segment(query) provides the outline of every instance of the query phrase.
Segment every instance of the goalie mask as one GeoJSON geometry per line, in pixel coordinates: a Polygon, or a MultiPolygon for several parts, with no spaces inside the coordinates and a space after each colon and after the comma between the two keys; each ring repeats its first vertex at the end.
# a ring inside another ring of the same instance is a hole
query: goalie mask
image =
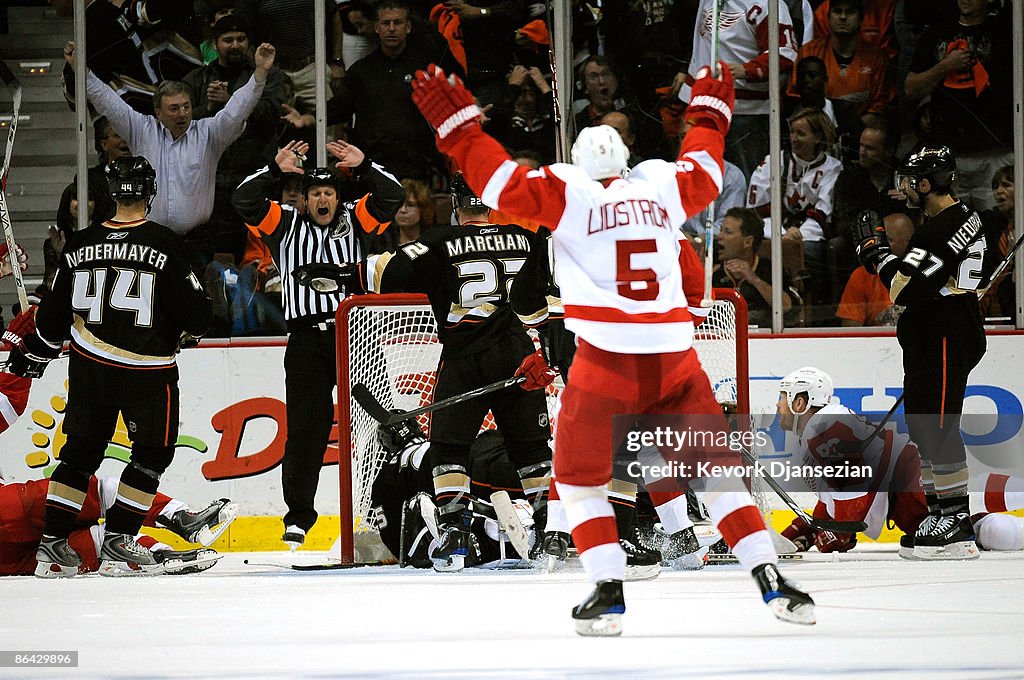
{"type": "Polygon", "coordinates": [[[900,189],[905,181],[910,188],[918,193],[922,193],[919,188],[919,180],[928,179],[931,185],[931,189],[928,193],[937,192],[941,194],[951,194],[953,183],[957,180],[956,163],[952,153],[948,147],[927,147],[909,157],[907,161],[900,167],[895,176],[895,187],[900,189]]]}
{"type": "Polygon", "coordinates": [[[786,394],[788,407],[797,416],[807,412],[811,407],[823,407],[831,403],[833,396],[833,383],[829,375],[815,367],[803,367],[788,374],[780,381],[779,391],[786,394]],[[797,412],[793,407],[794,400],[799,394],[807,394],[808,405],[803,411],[797,412]]]}
{"type": "Polygon", "coordinates": [[[155,171],[146,159],[140,156],[125,156],[117,159],[107,167],[105,172],[108,183],[108,189],[111,196],[115,201],[126,200],[151,200],[157,190],[156,175],[155,171]]]}
{"type": "Polygon", "coordinates": [[[628,173],[629,150],[615,129],[607,125],[600,125],[582,129],[571,149],[571,162],[585,171],[591,179],[599,180],[617,177],[625,177],[628,173]]]}
{"type": "MultiPolygon", "coordinates": [[[[418,443],[425,441],[425,436],[416,419],[410,418],[391,425],[381,424],[377,427],[377,438],[382,448],[390,454],[395,454],[404,450],[409,444],[418,443]]],[[[400,411],[391,411],[396,414],[400,411]]]]}

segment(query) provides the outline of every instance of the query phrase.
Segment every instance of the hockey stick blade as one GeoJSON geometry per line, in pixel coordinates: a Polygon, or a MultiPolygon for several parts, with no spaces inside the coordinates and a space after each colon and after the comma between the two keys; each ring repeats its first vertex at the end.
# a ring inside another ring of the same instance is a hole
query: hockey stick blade
{"type": "Polygon", "coordinates": [[[389,564],[395,564],[379,561],[374,562],[345,564],[343,563],[303,564],[295,564],[291,565],[291,570],[306,572],[317,571],[341,570],[365,567],[382,566],[389,564]]]}
{"type": "Polygon", "coordinates": [[[365,412],[378,422],[384,424],[388,424],[392,415],[390,411],[382,406],[372,394],[365,384],[357,383],[351,388],[351,395],[365,412]]]}
{"type": "Polygon", "coordinates": [[[491,502],[498,519],[501,530],[505,532],[513,546],[523,559],[527,559],[529,555],[529,535],[518,516],[507,491],[498,491],[490,495],[491,502]]]}
{"type": "Polygon", "coordinates": [[[373,395],[364,384],[358,383],[352,387],[351,394],[368,415],[381,424],[390,425],[463,402],[468,400],[526,382],[526,376],[517,376],[477,388],[410,411],[401,411],[394,413],[385,408],[373,395]]]}
{"type": "Polygon", "coordinates": [[[782,501],[812,528],[818,531],[830,531],[834,533],[856,533],[867,529],[867,523],[856,521],[839,521],[814,517],[805,511],[779,484],[775,479],[770,476],[752,453],[741,446],[738,450],[746,460],[759,471],[759,478],[763,479],[782,501]]]}

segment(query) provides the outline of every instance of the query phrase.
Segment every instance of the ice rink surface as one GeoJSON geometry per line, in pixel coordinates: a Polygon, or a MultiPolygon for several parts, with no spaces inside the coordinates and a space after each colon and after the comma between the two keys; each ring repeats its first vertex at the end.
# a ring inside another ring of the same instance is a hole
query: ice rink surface
{"type": "MultiPolygon", "coordinates": [[[[80,651],[79,669],[0,669],[2,677],[233,678],[510,678],[760,678],[1024,678],[1024,553],[985,553],[974,563],[904,561],[888,546],[863,546],[835,561],[813,552],[804,562],[782,564],[783,573],[803,584],[817,601],[818,625],[809,628],[776,621],[761,601],[751,577],[737,566],[710,566],[700,572],[663,572],[657,580],[626,584],[627,610],[622,638],[580,638],[573,632],[568,610],[590,590],[577,568],[551,575],[527,570],[452,574],[388,567],[312,572],[291,571],[289,553],[231,553],[202,575],[111,579],[93,575],[55,582],[20,576],[0,579],[0,649],[80,651]]],[[[316,563],[317,554],[299,552],[295,561],[316,563]]]]}

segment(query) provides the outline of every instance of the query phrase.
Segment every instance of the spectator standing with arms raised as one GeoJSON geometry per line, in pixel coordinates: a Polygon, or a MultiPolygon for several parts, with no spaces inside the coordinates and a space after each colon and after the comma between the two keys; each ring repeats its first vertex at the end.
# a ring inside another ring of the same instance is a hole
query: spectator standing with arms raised
{"type": "MultiPolygon", "coordinates": [[[[193,121],[192,101],[187,86],[177,81],[163,81],[154,96],[155,117],[137,113],[91,72],[87,74],[87,98],[99,112],[106,115],[114,129],[123,137],[134,154],[152,160],[161,184],[151,204],[150,219],[183,236],[208,220],[213,210],[217,164],[225,149],[242,134],[246,121],[259,101],[275,58],[275,47],[265,43],[256,48],[254,73],[214,117],[193,121]]],[[[193,267],[206,264],[211,254],[202,249],[192,251],[193,267]]],[[[75,44],[69,41],[64,50],[65,60],[74,68],[76,61],[75,44]]]]}

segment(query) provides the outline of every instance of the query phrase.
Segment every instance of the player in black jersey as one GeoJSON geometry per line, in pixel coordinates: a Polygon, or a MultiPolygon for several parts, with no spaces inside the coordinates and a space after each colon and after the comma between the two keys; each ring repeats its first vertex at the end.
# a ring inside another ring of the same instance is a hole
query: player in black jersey
{"type": "Polygon", "coordinates": [[[922,481],[929,507],[929,517],[922,523],[914,538],[914,559],[970,559],[979,556],[968,508],[966,452],[959,426],[968,377],[986,351],[986,340],[977,296],[987,277],[983,271],[986,243],[979,214],[951,194],[956,174],[955,160],[947,147],[927,148],[911,156],[897,174],[897,185],[907,196],[908,206],[922,209],[926,221],[913,235],[901,260],[891,252],[881,218],[871,210],[860,214],[857,223],[859,243],[857,250],[861,262],[889,288],[892,302],[906,307],[897,324],[897,336],[903,352],[904,376],[904,408],[911,438],[918,444],[922,459],[922,481]]]}
{"type": "Polygon", "coordinates": [[[81,560],[66,541],[87,494],[90,478],[100,465],[120,412],[133,442],[131,460],[122,473],[116,502],[107,513],[99,573],[107,575],[131,575],[160,568],[152,554],[134,539],[152,503],[161,476],[171,462],[177,437],[179,402],[176,354],[183,338],[197,338],[206,332],[212,320],[211,302],[190,267],[181,239],[167,227],[145,220],[156,187],[155,171],[143,157],[122,157],[107,170],[110,194],[118,204],[115,216],[101,225],[73,233],[65,244],[51,294],[40,303],[36,316],[36,332],[26,336],[11,354],[11,370],[18,375],[39,377],[49,361],[59,355],[64,340],[70,335],[69,384],[67,408],[63,426],[67,439],[50,479],[43,538],[37,553],[37,577],[74,576],[81,560]]]}
{"type": "Polygon", "coordinates": [[[366,288],[374,292],[419,292],[427,294],[436,319],[442,349],[434,396],[438,401],[524,372],[528,378],[522,389],[511,388],[480,397],[433,413],[430,438],[435,464],[433,471],[435,498],[441,514],[442,533],[436,558],[450,558],[450,568],[457,571],[469,552],[469,534],[463,522],[470,482],[467,465],[468,451],[488,410],[492,412],[528,499],[536,508],[541,492],[547,488],[551,470],[550,430],[543,388],[553,380],[555,373],[547,365],[508,303],[510,285],[534,245],[534,234],[514,225],[496,225],[488,222],[489,211],[457,175],[453,187],[453,205],[460,225],[432,227],[413,242],[402,246],[396,251],[367,259],[366,288]]]}
{"type": "MultiPolygon", "coordinates": [[[[382,448],[389,455],[373,482],[371,494],[372,511],[383,543],[401,564],[422,568],[433,566],[430,547],[437,537],[437,510],[433,500],[433,469],[435,465],[431,447],[414,418],[392,425],[380,425],[377,432],[382,448]]],[[[506,538],[499,534],[499,526],[492,507],[484,499],[495,491],[503,490],[509,493],[520,521],[529,534],[534,524],[532,507],[526,502],[517,472],[508,457],[501,434],[495,430],[486,430],[477,436],[470,447],[467,462],[472,484],[470,494],[473,516],[470,530],[473,536],[474,555],[468,556],[465,565],[487,568],[527,566],[527,556],[520,556],[506,538]]]]}

